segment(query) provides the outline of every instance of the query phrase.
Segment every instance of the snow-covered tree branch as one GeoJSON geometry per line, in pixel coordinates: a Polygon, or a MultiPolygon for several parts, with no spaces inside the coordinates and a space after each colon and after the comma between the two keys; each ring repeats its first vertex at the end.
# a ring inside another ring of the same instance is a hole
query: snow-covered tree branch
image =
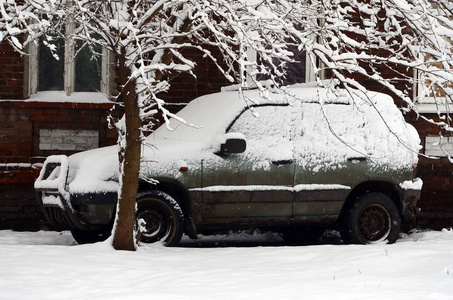
{"type": "MultiPolygon", "coordinates": [[[[310,40],[296,30],[295,34],[301,42],[301,48],[308,52],[313,62],[320,61],[321,63],[315,66],[320,72],[321,68],[329,77],[336,78],[344,88],[352,92],[373,90],[389,93],[403,101],[404,111],[417,110],[416,103],[428,96],[437,98],[437,105],[450,105],[452,92],[451,88],[453,49],[452,39],[453,29],[451,5],[444,1],[356,1],[313,1],[310,6],[317,11],[318,17],[316,23],[303,17],[301,27],[308,28],[314,38],[310,40]]],[[[449,123],[443,122],[437,124],[444,129],[451,130],[449,123]]]]}

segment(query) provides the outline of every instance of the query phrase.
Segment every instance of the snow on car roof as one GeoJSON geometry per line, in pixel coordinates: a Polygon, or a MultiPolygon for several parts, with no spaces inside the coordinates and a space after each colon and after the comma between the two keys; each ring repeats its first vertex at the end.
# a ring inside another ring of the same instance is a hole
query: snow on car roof
{"type": "Polygon", "coordinates": [[[283,90],[273,89],[271,87],[265,97],[262,92],[256,89],[240,91],[235,87],[225,88],[222,92],[203,96],[192,101],[176,115],[181,118],[188,124],[185,124],[175,119],[170,119],[170,123],[157,129],[152,138],[178,139],[204,140],[222,132],[237,115],[249,106],[272,104],[291,104],[297,101],[313,103],[326,103],[351,104],[351,98],[343,93],[336,94],[325,88],[316,89],[316,85],[310,84],[299,84],[287,88],[283,90]]]}
{"type": "MultiPolygon", "coordinates": [[[[251,101],[266,101],[261,98],[258,91],[249,91],[243,94],[237,91],[223,92],[202,96],[192,101],[176,115],[181,118],[189,125],[187,125],[174,119],[170,119],[169,129],[165,126],[161,126],[153,135],[157,138],[184,139],[189,138],[194,141],[204,140],[217,134],[224,130],[231,120],[247,107],[247,102],[244,95],[251,101]]],[[[282,100],[281,97],[276,97],[275,101],[282,100]]]]}

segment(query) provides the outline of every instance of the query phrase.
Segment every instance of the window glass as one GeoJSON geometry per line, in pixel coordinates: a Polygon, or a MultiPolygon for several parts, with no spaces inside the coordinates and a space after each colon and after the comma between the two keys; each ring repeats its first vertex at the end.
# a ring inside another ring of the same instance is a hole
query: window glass
{"type": "MultiPolygon", "coordinates": [[[[426,79],[425,82],[426,87],[431,88],[432,90],[429,94],[424,97],[426,98],[422,100],[422,103],[435,103],[434,99],[436,98],[438,102],[443,104],[445,100],[446,101],[451,102],[451,96],[450,94],[448,98],[444,90],[452,89],[453,85],[451,82],[446,82],[442,84],[436,83],[438,82],[433,83],[428,79],[426,79]]],[[[438,63],[434,63],[431,65],[437,68],[442,69],[445,68],[441,62],[436,62],[438,63]]],[[[431,57],[427,54],[425,57],[425,63],[431,57]]],[[[430,64],[429,67],[431,66],[430,64]]]]}
{"type": "MultiPolygon", "coordinates": [[[[285,72],[287,76],[279,78],[281,80],[280,84],[285,85],[290,85],[298,83],[306,83],[306,53],[304,50],[303,52],[298,50],[296,45],[288,45],[288,50],[292,52],[294,61],[286,64],[285,72]]],[[[265,80],[270,79],[270,76],[264,74],[257,78],[259,80],[265,80]]],[[[258,56],[258,60],[259,60],[261,64],[267,64],[262,58],[258,56]]]]}
{"type": "MultiPolygon", "coordinates": [[[[427,77],[424,82],[418,82],[418,96],[422,95],[422,89],[429,88],[432,90],[425,95],[423,99],[418,99],[420,104],[451,104],[453,95],[444,93],[447,90],[451,90],[453,87],[453,83],[449,82],[442,83],[441,85],[437,82],[431,82],[427,77]]],[[[451,19],[451,11],[446,5],[446,3],[439,4],[437,3],[432,3],[432,12],[436,15],[442,15],[447,17],[451,19]]],[[[448,68],[452,68],[451,63],[447,61],[443,62],[438,62],[430,64],[427,64],[428,69],[432,66],[443,70],[445,65],[448,68]]],[[[425,62],[426,63],[432,58],[428,53],[423,53],[425,62]]],[[[424,111],[427,108],[423,108],[424,111]]]]}
{"type": "Polygon", "coordinates": [[[453,155],[453,137],[427,136],[426,135],[425,142],[425,155],[431,156],[442,157],[446,157],[450,155],[453,155]]]}
{"type": "MultiPolygon", "coordinates": [[[[100,91],[101,73],[101,59],[100,55],[96,60],[93,56],[90,49],[87,47],[83,47],[78,53],[76,57],[75,68],[75,84],[74,89],[76,92],[81,91],[100,91]]],[[[100,46],[94,47],[94,51],[101,54],[102,50],[100,46]]]]}
{"type": "Polygon", "coordinates": [[[44,45],[42,38],[39,43],[38,62],[39,73],[38,82],[38,91],[59,90],[64,90],[64,76],[63,78],[64,70],[64,40],[60,39],[53,40],[51,44],[56,47],[56,53],[59,59],[57,60],[52,54],[48,47],[44,45]]]}
{"type": "MultiPolygon", "coordinates": [[[[65,57],[65,43],[64,39],[55,39],[52,43],[56,48],[56,53],[58,60],[45,45],[42,39],[39,44],[38,65],[39,70],[38,85],[38,91],[63,90],[65,84],[64,80],[65,62],[70,63],[75,57],[65,57]]],[[[67,82],[66,86],[74,86],[74,91],[78,92],[85,91],[100,91],[101,75],[101,65],[102,61],[100,56],[96,61],[88,47],[83,47],[78,53],[75,59],[74,82],[67,82]]],[[[101,53],[102,49],[99,47],[95,47],[96,53],[101,53]]],[[[70,67],[68,72],[73,71],[70,67]]]]}
{"type": "Polygon", "coordinates": [[[294,53],[294,57],[295,62],[289,64],[287,70],[287,75],[283,82],[284,85],[289,85],[299,83],[305,83],[306,79],[306,52],[297,51],[297,47],[293,45],[294,46],[289,46],[290,50],[294,53]]]}
{"type": "Polygon", "coordinates": [[[245,110],[234,122],[231,126],[228,132],[239,132],[245,135],[249,139],[254,139],[259,140],[267,136],[276,137],[280,139],[289,139],[291,130],[292,116],[292,107],[288,105],[283,106],[277,105],[268,105],[266,106],[260,106],[245,110]]]}
{"type": "Polygon", "coordinates": [[[279,160],[292,158],[292,136],[294,136],[294,124],[296,115],[294,111],[294,107],[290,106],[269,105],[265,106],[254,107],[253,112],[249,109],[244,111],[235,121],[227,132],[235,132],[244,134],[246,139],[247,147],[246,152],[251,155],[263,159],[279,160]]]}

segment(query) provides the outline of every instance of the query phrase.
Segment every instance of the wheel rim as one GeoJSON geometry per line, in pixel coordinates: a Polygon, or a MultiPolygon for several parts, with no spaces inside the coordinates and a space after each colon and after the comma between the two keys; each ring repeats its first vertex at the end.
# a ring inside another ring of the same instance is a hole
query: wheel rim
{"type": "Polygon", "coordinates": [[[388,236],[391,230],[392,223],[391,222],[391,217],[387,210],[381,205],[377,204],[367,206],[362,210],[358,216],[358,230],[361,237],[364,241],[368,243],[379,242],[384,241],[388,236]]]}
{"type": "Polygon", "coordinates": [[[146,223],[145,227],[146,231],[142,232],[141,239],[142,241],[150,243],[158,241],[166,238],[169,234],[171,230],[172,226],[172,220],[171,213],[163,209],[154,208],[152,209],[146,209],[138,213],[136,219],[136,225],[138,222],[138,220],[143,219],[146,223]]]}

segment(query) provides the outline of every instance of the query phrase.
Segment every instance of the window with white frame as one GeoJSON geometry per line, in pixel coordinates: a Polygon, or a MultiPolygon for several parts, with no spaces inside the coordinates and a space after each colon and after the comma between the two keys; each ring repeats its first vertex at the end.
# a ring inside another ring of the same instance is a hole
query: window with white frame
{"type": "MultiPolygon", "coordinates": [[[[414,85],[414,98],[417,99],[417,103],[421,109],[420,112],[434,112],[443,106],[448,106],[453,103],[452,100],[453,95],[446,95],[444,91],[439,87],[434,86],[434,91],[430,93],[422,98],[418,96],[423,94],[423,89],[429,87],[431,83],[429,80],[424,80],[419,78],[419,74],[414,74],[415,78],[421,79],[418,82],[416,88],[414,85]]],[[[453,8],[453,4],[447,2],[440,4],[448,9],[442,9],[436,4],[432,3],[432,11],[436,14],[440,15],[440,14],[444,15],[453,8]]],[[[442,88],[452,87],[452,83],[448,83],[442,88]]],[[[442,69],[441,63],[434,65],[442,69]]],[[[429,59],[425,56],[425,60],[429,59]]]]}
{"type": "Polygon", "coordinates": [[[453,137],[447,137],[436,135],[438,136],[429,136],[425,137],[425,155],[433,157],[449,157],[453,156],[453,137]]]}
{"type": "MultiPolygon", "coordinates": [[[[419,105],[447,105],[452,104],[452,99],[453,95],[446,95],[444,90],[440,87],[435,85],[432,87],[432,91],[424,97],[420,97],[423,93],[423,89],[430,87],[431,83],[430,81],[426,79],[418,78],[417,88],[413,90],[415,91],[414,98],[416,98],[419,105]]],[[[452,88],[452,83],[445,83],[443,88],[452,88]]],[[[437,63],[440,65],[435,67],[442,69],[441,63],[437,63]]],[[[420,77],[419,74],[415,74],[416,77],[420,77]]]]}
{"type": "Polygon", "coordinates": [[[44,45],[42,38],[39,42],[37,62],[38,66],[38,76],[37,91],[64,90],[64,78],[65,56],[64,50],[65,45],[64,40],[60,39],[56,39],[52,44],[56,50],[52,54],[48,47],[44,45]],[[55,54],[60,59],[56,59],[55,54]]]}
{"type": "MultiPolygon", "coordinates": [[[[91,50],[86,47],[82,47],[82,43],[67,39],[56,39],[50,42],[55,46],[58,59],[51,53],[48,47],[43,44],[43,40],[40,40],[38,44],[31,43],[28,48],[29,55],[26,64],[26,70],[29,74],[26,78],[25,94],[29,96],[40,91],[64,91],[68,96],[75,92],[101,92],[108,95],[110,94],[114,85],[114,78],[111,78],[114,73],[113,60],[113,56],[108,50],[95,47],[95,51],[103,54],[94,60],[91,50]]],[[[69,32],[73,30],[73,24],[68,24],[65,31],[69,32]]]]}
{"type": "MultiPolygon", "coordinates": [[[[299,83],[305,83],[312,82],[316,81],[316,76],[310,56],[304,51],[298,52],[294,47],[291,48],[295,54],[293,58],[295,62],[289,63],[286,72],[286,78],[281,81],[282,85],[289,85],[299,83]]],[[[248,56],[252,59],[260,59],[255,51],[249,51],[248,56]]],[[[262,76],[259,78],[254,78],[260,80],[264,80],[268,79],[267,76],[262,76]]],[[[324,73],[320,73],[321,79],[324,79],[324,73]]]]}

